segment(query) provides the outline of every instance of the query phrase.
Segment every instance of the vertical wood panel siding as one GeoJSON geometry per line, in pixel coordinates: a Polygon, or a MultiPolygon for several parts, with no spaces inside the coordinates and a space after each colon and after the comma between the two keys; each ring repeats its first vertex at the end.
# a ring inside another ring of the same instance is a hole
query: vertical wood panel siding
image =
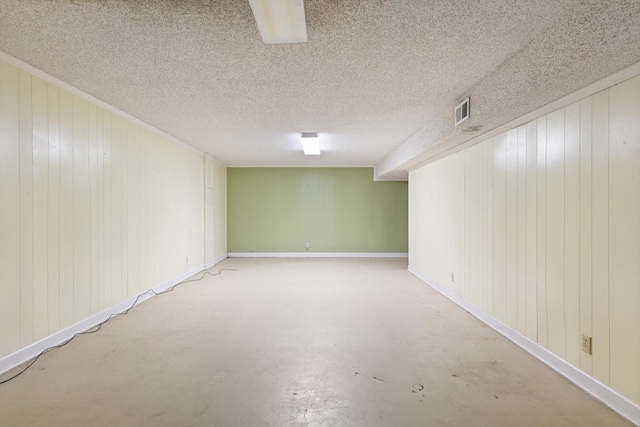
{"type": "Polygon", "coordinates": [[[640,403],[640,77],[636,77],[445,158],[410,172],[409,233],[409,260],[411,267],[445,286],[631,400],[640,403]],[[593,356],[581,351],[581,335],[593,336],[593,356]],[[458,277],[465,278],[464,286],[458,286],[458,277]],[[460,220],[460,202],[464,213],[460,220]]]}
{"type": "Polygon", "coordinates": [[[214,260],[219,260],[227,255],[227,175],[227,170],[226,166],[213,158],[213,195],[214,217],[213,221],[214,237],[213,247],[214,253],[214,260]]]}
{"type": "Polygon", "coordinates": [[[206,264],[209,265],[227,256],[227,169],[225,165],[209,155],[205,155],[204,160],[204,177],[205,193],[204,197],[205,209],[205,239],[204,243],[206,264]]]}
{"type": "MultiPolygon", "coordinates": [[[[203,155],[191,150],[0,60],[0,358],[205,262],[204,253],[203,155]]],[[[226,194],[220,189],[226,182],[215,182],[226,177],[226,167],[219,163],[210,183],[219,193],[207,215],[226,217],[226,194]]],[[[226,223],[218,221],[225,230],[218,230],[220,251],[226,252],[226,223]]]]}

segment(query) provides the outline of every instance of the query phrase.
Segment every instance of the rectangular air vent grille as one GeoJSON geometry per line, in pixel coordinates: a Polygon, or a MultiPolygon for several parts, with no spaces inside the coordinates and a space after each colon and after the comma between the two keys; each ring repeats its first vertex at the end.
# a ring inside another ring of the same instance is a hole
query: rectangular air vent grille
{"type": "Polygon", "coordinates": [[[470,114],[469,107],[469,98],[467,98],[455,107],[455,125],[457,126],[469,118],[470,114]]]}

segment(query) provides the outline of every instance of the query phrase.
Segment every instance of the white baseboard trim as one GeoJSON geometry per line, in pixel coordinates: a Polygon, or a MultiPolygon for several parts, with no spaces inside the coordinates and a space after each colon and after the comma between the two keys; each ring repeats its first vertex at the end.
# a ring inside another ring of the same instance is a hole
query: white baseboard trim
{"type": "Polygon", "coordinates": [[[345,252],[243,252],[241,253],[229,253],[227,257],[234,258],[407,258],[409,253],[367,253],[345,252]]]}
{"type": "Polygon", "coordinates": [[[228,258],[228,254],[224,253],[226,254],[224,254],[205,264],[205,269],[209,269],[225,259],[228,258]]]}
{"type": "Polygon", "coordinates": [[[636,404],[604,384],[598,381],[519,332],[498,320],[481,309],[463,298],[450,289],[432,280],[422,272],[409,265],[408,271],[437,291],[501,334],[586,392],[603,403],[629,421],[636,425],[640,425],[640,405],[636,404]]]}
{"type": "Polygon", "coordinates": [[[228,258],[230,256],[226,253],[223,254],[215,259],[214,260],[214,265],[219,263],[228,258]]]}
{"type": "MultiPolygon", "coordinates": [[[[46,349],[59,344],[67,340],[77,333],[85,331],[109,318],[113,314],[121,313],[133,305],[139,294],[138,294],[98,313],[92,315],[70,326],[52,334],[36,342],[26,346],[6,356],[0,358],[0,374],[8,371],[28,361],[39,354],[46,349]]],[[[205,267],[201,265],[192,268],[174,277],[151,288],[147,292],[152,291],[159,293],[202,271],[205,267]]],[[[145,293],[138,300],[136,304],[137,305],[155,296],[151,293],[145,293]]]]}

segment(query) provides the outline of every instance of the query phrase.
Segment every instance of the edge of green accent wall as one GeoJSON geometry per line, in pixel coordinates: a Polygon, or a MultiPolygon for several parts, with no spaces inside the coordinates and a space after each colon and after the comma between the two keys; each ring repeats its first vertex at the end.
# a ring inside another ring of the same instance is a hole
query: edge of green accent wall
{"type": "Polygon", "coordinates": [[[373,180],[373,168],[317,168],[289,167],[285,168],[228,168],[228,251],[235,253],[270,252],[307,252],[304,245],[309,242],[309,252],[329,252],[404,253],[408,252],[408,182],[382,182],[373,180]]]}

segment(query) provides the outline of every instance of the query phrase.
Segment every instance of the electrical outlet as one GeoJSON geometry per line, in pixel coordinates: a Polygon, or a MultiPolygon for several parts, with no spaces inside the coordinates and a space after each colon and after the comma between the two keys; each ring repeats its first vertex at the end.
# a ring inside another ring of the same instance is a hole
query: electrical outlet
{"type": "Polygon", "coordinates": [[[451,282],[454,282],[454,274],[452,271],[450,275],[451,279],[451,282]]]}
{"type": "Polygon", "coordinates": [[[190,257],[186,256],[186,261],[187,265],[189,262],[189,258],[190,257]]]}
{"type": "Polygon", "coordinates": [[[305,249],[308,250],[309,250],[310,246],[310,244],[311,243],[307,242],[305,244],[305,249]]]}
{"type": "Polygon", "coordinates": [[[588,337],[583,335],[582,338],[581,343],[581,350],[586,353],[588,354],[592,354],[592,337],[588,337]]]}

